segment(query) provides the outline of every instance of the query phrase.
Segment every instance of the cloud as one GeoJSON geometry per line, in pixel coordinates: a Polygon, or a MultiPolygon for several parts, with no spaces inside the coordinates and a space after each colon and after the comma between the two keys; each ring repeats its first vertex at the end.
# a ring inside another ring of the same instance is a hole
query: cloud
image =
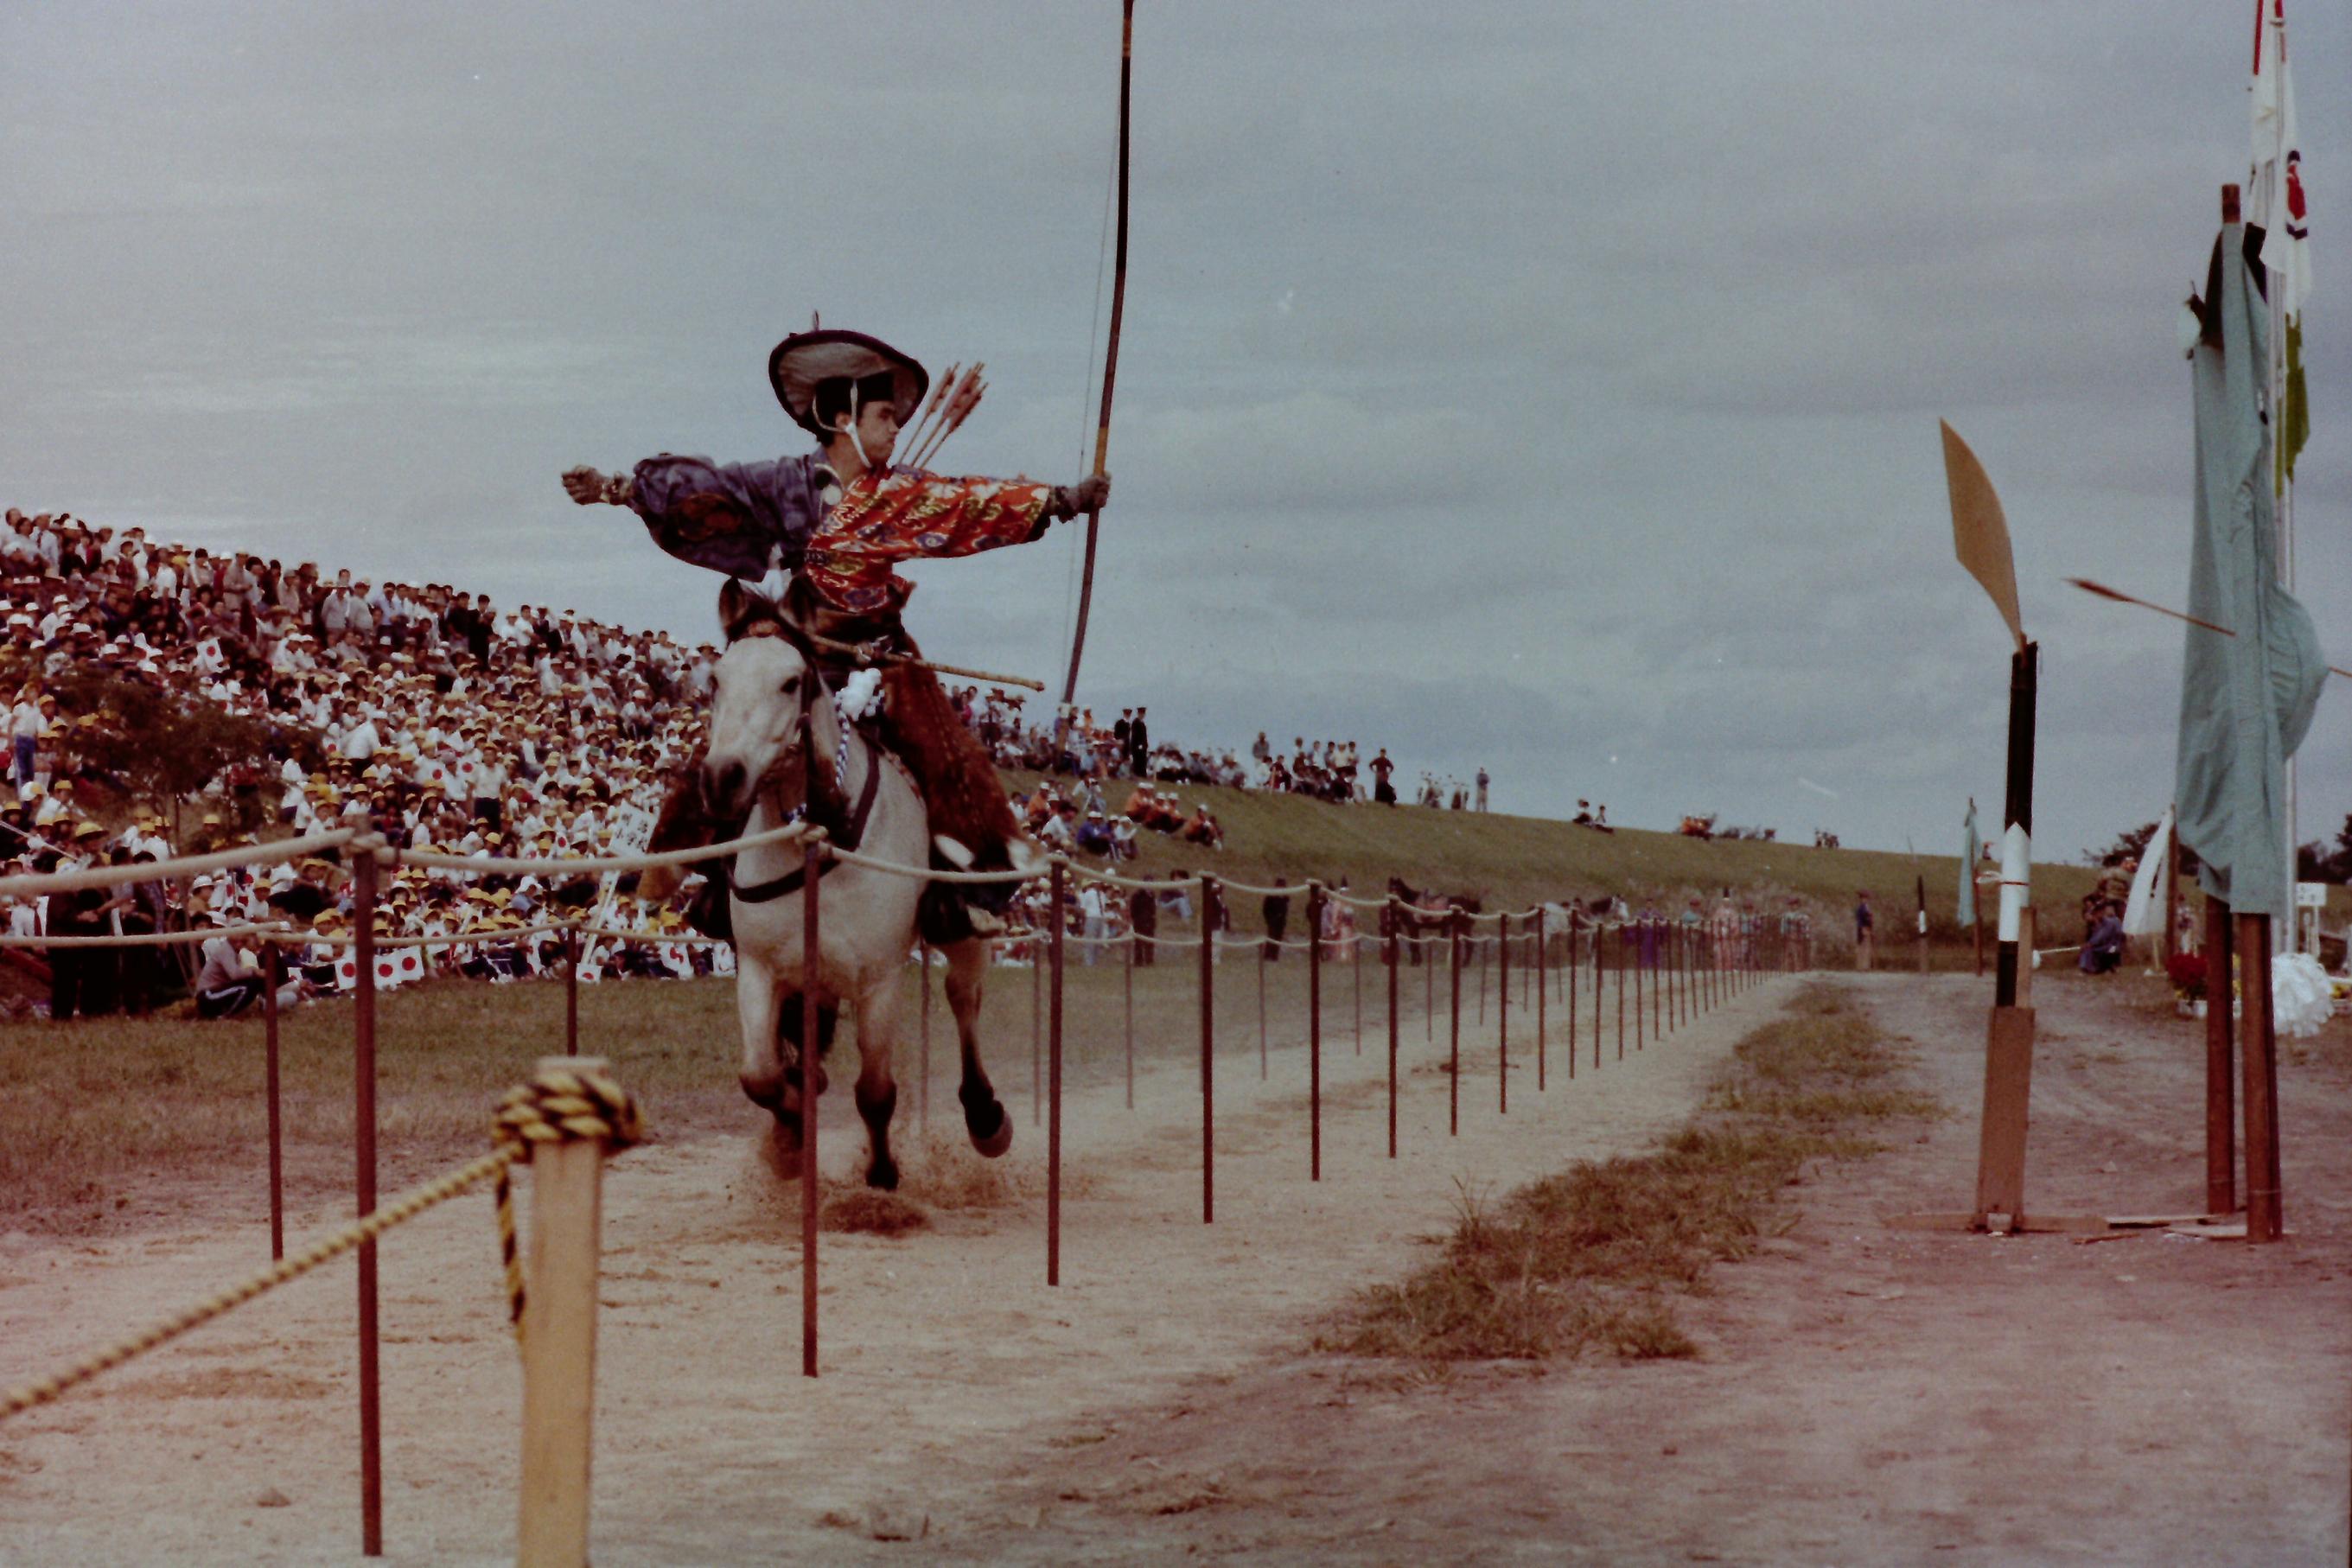
{"type": "MultiPolygon", "coordinates": [[[[2007,653],[1990,610],[1952,562],[1934,418],[1951,416],[1989,464],[2009,508],[2028,621],[2044,646],[2042,818],[2051,842],[2102,842],[2168,795],[2177,635],[2058,584],[2084,572],[2165,600],[2185,577],[2190,426],[2171,319],[2212,237],[2214,190],[2245,158],[2242,16],[2100,0],[2062,8],[1498,5],[1447,14],[1386,0],[1332,10],[1208,1],[1138,16],[1129,285],[1086,689],[1097,704],[1149,701],[1164,732],[1245,743],[1259,727],[1389,745],[1408,776],[1490,770],[1513,809],[1563,809],[1601,790],[1619,821],[1667,823],[1688,808],[1883,844],[1956,833],[1961,800],[1999,798],[2007,653]]],[[[667,16],[656,39],[635,8],[588,0],[563,16],[433,1],[392,14],[271,1],[227,15],[37,6],[14,18],[0,76],[12,307],[0,324],[0,498],[405,575],[707,635],[714,579],[656,554],[628,516],[570,506],[553,475],[667,449],[744,459],[801,449],[764,385],[766,348],[812,312],[879,331],[930,360],[987,358],[997,391],[948,455],[969,470],[1069,478],[1092,462],[1117,84],[1117,19],[994,1],[859,15],[846,47],[840,8],[725,0],[667,16]]],[[[1056,675],[1067,655],[1079,531],[1035,545],[917,568],[916,635],[960,662],[1056,675]]],[[[2352,646],[2352,318],[2319,300],[2307,344],[2317,426],[2300,490],[2301,590],[2332,650],[2352,646]]],[[[2295,41],[2311,143],[2352,145],[2345,38],[2306,19],[2295,41]]],[[[2326,698],[2303,767],[2309,820],[2352,809],[2352,738],[2326,698]]],[[[2312,169],[2320,211],[2345,211],[2340,162],[2312,169]]]]}

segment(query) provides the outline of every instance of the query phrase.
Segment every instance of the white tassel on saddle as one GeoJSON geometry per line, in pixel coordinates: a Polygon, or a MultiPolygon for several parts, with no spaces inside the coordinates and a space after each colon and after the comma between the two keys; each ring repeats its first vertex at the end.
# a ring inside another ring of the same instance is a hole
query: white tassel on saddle
{"type": "Polygon", "coordinates": [[[862,721],[880,708],[882,670],[870,668],[856,671],[844,683],[835,699],[836,710],[845,720],[851,722],[862,721]]]}
{"type": "Polygon", "coordinates": [[[1049,858],[1034,838],[1024,835],[1014,838],[1007,845],[1011,868],[1026,876],[1043,873],[1048,869],[1049,858]]]}

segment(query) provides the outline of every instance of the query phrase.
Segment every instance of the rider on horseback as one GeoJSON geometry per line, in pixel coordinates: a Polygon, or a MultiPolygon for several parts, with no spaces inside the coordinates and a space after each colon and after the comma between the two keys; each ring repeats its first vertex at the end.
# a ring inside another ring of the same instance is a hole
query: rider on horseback
{"type": "MultiPolygon", "coordinates": [[[[800,631],[840,644],[914,656],[899,618],[914,585],[890,569],[905,559],[962,555],[1040,538],[1050,524],[1098,508],[1109,492],[1108,476],[1097,474],[1066,488],[1014,479],[950,478],[889,465],[898,433],[922,403],[929,380],[919,363],[866,333],[815,329],[786,337],[769,356],[770,381],[787,415],[824,444],[819,451],[773,461],[718,465],[704,458],[660,455],[611,478],[583,467],[562,476],[575,502],[626,505],[640,516],[659,548],[688,562],[758,583],[800,631]]],[[[936,835],[950,841],[952,860],[982,869],[1003,868],[1033,853],[1013,816],[987,752],[964,725],[932,672],[909,663],[884,665],[882,742],[914,774],[936,835]]],[[[735,836],[740,823],[713,819],[689,768],[665,805],[652,844],[656,850],[712,843],[735,836]]],[[[858,657],[819,645],[828,682],[837,688],[858,666],[858,657]]]]}

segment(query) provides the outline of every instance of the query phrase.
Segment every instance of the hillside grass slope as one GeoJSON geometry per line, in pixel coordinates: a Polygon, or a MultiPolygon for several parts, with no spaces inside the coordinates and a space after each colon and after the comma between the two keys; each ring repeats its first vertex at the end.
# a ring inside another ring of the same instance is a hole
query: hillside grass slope
{"type": "MultiPolygon", "coordinates": [[[[1225,848],[1216,854],[1154,832],[1140,835],[1141,855],[1123,873],[1160,878],[1179,868],[1261,885],[1315,878],[1362,896],[1379,896],[1392,875],[1413,886],[1479,897],[1487,910],[1523,909],[1543,900],[1611,894],[1674,913],[1698,895],[1710,911],[1722,892],[1774,915],[1795,895],[1811,915],[1818,955],[1850,952],[1851,913],[1860,889],[1873,894],[1882,963],[1910,957],[1917,878],[1925,877],[1930,938],[1942,963],[1959,963],[1973,938],[1956,920],[1958,856],[1815,848],[1794,843],[1717,840],[1624,827],[1609,834],[1553,819],[1411,806],[1335,805],[1301,796],[1183,784],[1173,792],[1188,807],[1203,800],[1226,831],[1225,848]]],[[[2036,866],[2034,883],[2043,947],[2076,941],[2079,900],[2095,883],[2097,872],[2083,867],[2036,866]]],[[[1236,929],[1257,930],[1257,900],[1235,900],[1236,929]]],[[[1130,784],[1115,780],[1105,795],[1113,812],[1124,804],[1130,784]]],[[[1008,775],[1026,791],[1036,775],[1008,775]]]]}

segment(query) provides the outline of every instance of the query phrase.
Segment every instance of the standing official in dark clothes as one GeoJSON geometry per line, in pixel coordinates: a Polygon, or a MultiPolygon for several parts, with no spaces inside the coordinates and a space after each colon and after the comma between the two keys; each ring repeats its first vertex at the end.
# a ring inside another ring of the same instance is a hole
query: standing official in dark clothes
{"type": "Polygon", "coordinates": [[[1148,889],[1137,889],[1130,894],[1129,911],[1135,951],[1135,962],[1138,965],[1150,966],[1156,963],[1156,934],[1159,903],[1159,894],[1148,889]]]}
{"type": "MultiPolygon", "coordinates": [[[[1264,945],[1265,956],[1268,962],[1278,962],[1291,900],[1287,893],[1276,893],[1265,896],[1262,908],[1265,934],[1264,945]]],[[[1287,886],[1277,880],[1276,887],[1287,886]]]]}

